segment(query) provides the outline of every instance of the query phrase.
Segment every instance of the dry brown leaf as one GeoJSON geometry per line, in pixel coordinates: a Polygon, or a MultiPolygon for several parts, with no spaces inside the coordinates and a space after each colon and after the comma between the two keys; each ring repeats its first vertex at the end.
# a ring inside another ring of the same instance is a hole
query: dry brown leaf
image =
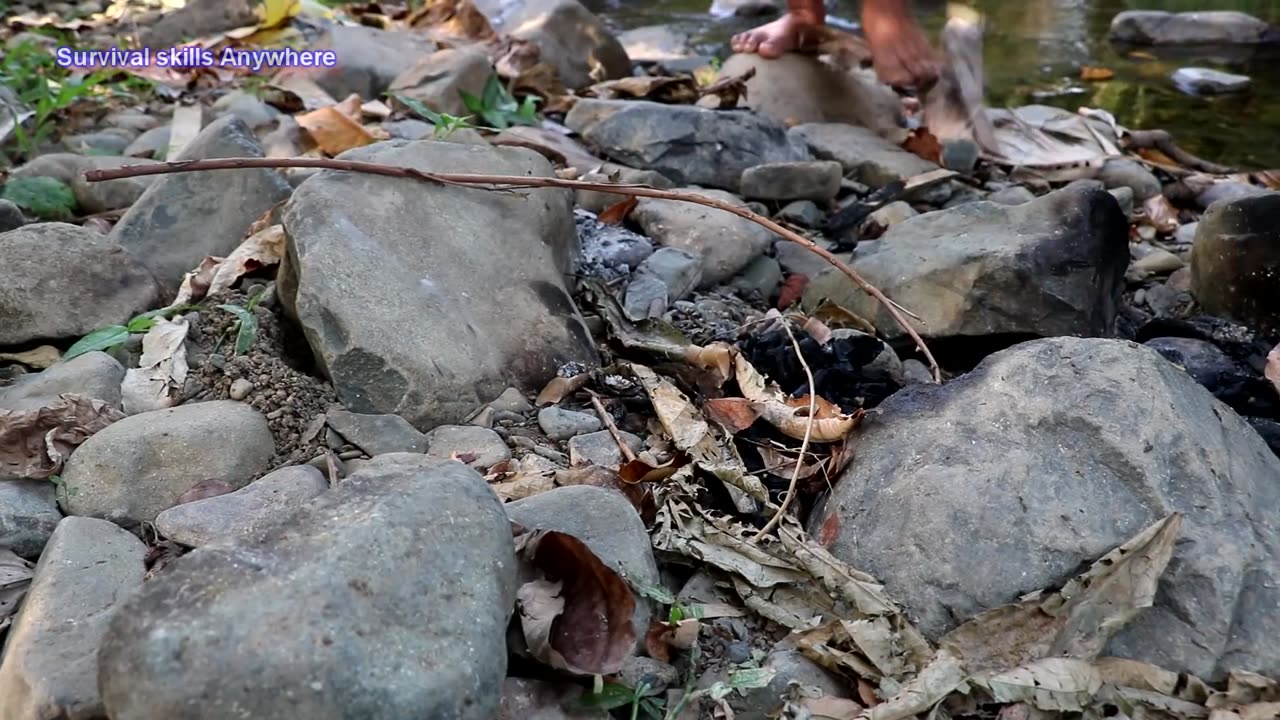
{"type": "Polygon", "coordinates": [[[1103,678],[1091,661],[1068,657],[1050,657],[1032,661],[1022,666],[993,675],[975,679],[975,684],[985,688],[996,702],[1003,703],[1023,702],[1044,711],[1059,712],[1082,712],[1090,703],[1103,686],[1103,678]]]}
{"type": "Polygon", "coordinates": [[[833,334],[831,328],[817,318],[809,317],[804,324],[803,330],[821,346],[825,346],[830,340],[833,334]]]}
{"type": "Polygon", "coordinates": [[[1158,231],[1166,234],[1175,232],[1179,226],[1178,213],[1167,198],[1162,193],[1147,200],[1143,205],[1146,218],[1151,225],[1158,231]]]}
{"type": "Polygon", "coordinates": [[[63,464],[72,451],[92,435],[114,422],[125,417],[120,411],[98,400],[72,394],[63,394],[44,407],[32,410],[0,409],[0,477],[9,478],[44,480],[60,472],[63,464]]]}
{"type": "Polygon", "coordinates": [[[598,219],[601,223],[612,225],[621,225],[638,204],[639,197],[629,197],[607,208],[599,214],[598,219]]]}
{"type": "Polygon", "coordinates": [[[143,351],[139,361],[139,367],[128,369],[121,385],[122,401],[126,413],[133,414],[172,407],[176,404],[186,380],[188,368],[184,341],[190,326],[184,317],[173,320],[157,317],[152,327],[144,336],[142,342],[143,351]]]}
{"type": "Polygon", "coordinates": [[[631,365],[632,369],[644,387],[660,422],[677,449],[688,453],[707,438],[710,428],[696,405],[672,383],[659,377],[649,369],[638,365],[631,365]]]}
{"type": "Polygon", "coordinates": [[[1280,170],[1272,169],[1257,172],[1253,174],[1254,181],[1270,190],[1280,190],[1280,170]]]}
{"type": "Polygon", "coordinates": [[[815,698],[805,698],[800,702],[801,706],[807,710],[813,718],[820,720],[853,720],[861,715],[864,707],[851,700],[826,695],[815,698]]]}
{"type": "Polygon", "coordinates": [[[763,411],[759,405],[744,398],[716,398],[704,402],[703,411],[709,419],[718,423],[732,434],[736,434],[749,428],[761,415],[763,411]]]}
{"type": "Polygon", "coordinates": [[[839,305],[830,301],[823,301],[815,310],[812,317],[822,322],[832,329],[853,329],[873,335],[877,334],[875,326],[866,319],[839,305]]]}
{"type": "Polygon", "coordinates": [[[1108,68],[1088,66],[1081,67],[1080,79],[1084,81],[1102,81],[1112,79],[1115,75],[1114,71],[1108,68]]]}
{"type": "Polygon", "coordinates": [[[862,414],[846,415],[837,411],[833,414],[829,409],[836,407],[826,402],[825,413],[820,411],[817,417],[811,419],[807,417],[808,398],[804,400],[803,407],[792,406],[782,393],[766,381],[744,356],[738,355],[735,359],[735,377],[744,396],[761,407],[761,417],[791,438],[801,440],[809,433],[810,441],[822,443],[839,441],[855,429],[860,421],[862,414]]]}
{"type": "Polygon", "coordinates": [[[333,105],[333,109],[343,114],[354,122],[358,123],[362,121],[362,106],[364,102],[359,94],[352,93],[339,103],[333,105]]]}
{"type": "Polygon", "coordinates": [[[581,675],[611,674],[619,671],[636,646],[637,632],[632,621],[636,601],[626,581],[602,562],[582,541],[568,534],[546,530],[534,530],[516,537],[516,548],[520,557],[540,570],[547,579],[534,581],[523,586],[518,593],[520,620],[530,652],[539,660],[555,668],[581,675]]]}
{"type": "Polygon", "coordinates": [[[57,363],[62,358],[59,350],[53,346],[43,345],[30,350],[16,353],[0,353],[0,362],[13,362],[22,364],[35,369],[45,369],[57,363]]]}
{"type": "Polygon", "coordinates": [[[773,447],[765,445],[756,448],[765,466],[765,471],[774,476],[785,479],[789,479],[794,476],[798,479],[806,479],[823,470],[826,464],[826,459],[820,459],[807,465],[800,462],[799,457],[793,457],[773,447]],[[796,467],[797,463],[802,464],[798,471],[796,467]]]}
{"type": "Polygon", "coordinates": [[[283,111],[296,113],[305,110],[315,110],[337,104],[335,99],[316,83],[310,74],[300,69],[290,68],[275,76],[272,83],[264,87],[264,101],[274,105],[283,111]]]}
{"type": "Polygon", "coordinates": [[[726,343],[720,342],[716,342],[703,346],[688,346],[683,353],[683,359],[690,364],[701,369],[714,373],[718,387],[733,375],[733,358],[737,353],[734,347],[726,343]]]}
{"type": "Polygon", "coordinates": [[[540,406],[559,403],[571,395],[586,384],[590,379],[590,374],[585,373],[569,377],[555,377],[544,387],[535,400],[535,405],[540,406]]]}
{"type": "Polygon", "coordinates": [[[34,565],[23,559],[7,548],[0,548],[0,633],[10,624],[12,616],[17,612],[22,599],[28,590],[34,575],[34,565]]]}
{"type": "Polygon", "coordinates": [[[273,225],[255,233],[246,239],[219,264],[213,274],[206,295],[216,295],[228,289],[242,276],[263,268],[279,264],[285,252],[286,240],[283,225],[273,225]]]}
{"type": "Polygon", "coordinates": [[[633,76],[594,84],[583,92],[585,96],[603,99],[643,99],[666,104],[693,104],[701,96],[693,76],[673,77],[645,76],[633,76]]]}
{"type": "Polygon", "coordinates": [[[368,131],[345,114],[331,106],[322,108],[295,116],[295,120],[309,135],[321,151],[330,156],[334,156],[353,148],[370,144],[375,141],[368,131]]]}
{"type": "Polygon", "coordinates": [[[754,77],[756,73],[756,68],[752,67],[740,75],[721,78],[698,90],[702,97],[715,97],[715,102],[712,109],[732,109],[737,107],[741,101],[747,99],[748,93],[746,82],[754,77]]]}
{"type": "Polygon", "coordinates": [[[903,149],[935,164],[941,164],[942,147],[937,137],[932,134],[927,128],[917,128],[910,133],[902,145],[903,149]]]}
{"type": "MultiPolygon", "coordinates": [[[[527,459],[519,461],[511,461],[502,476],[490,482],[492,489],[504,502],[518,500],[545,492],[554,488],[556,483],[556,472],[554,468],[540,465],[527,459]]],[[[494,475],[494,468],[490,468],[490,475],[494,475]]]]}
{"type": "Polygon", "coordinates": [[[424,4],[417,10],[411,13],[405,22],[412,28],[426,30],[428,34],[438,40],[451,41],[478,41],[482,42],[496,39],[497,35],[486,17],[471,0],[435,0],[424,4]]]}
{"type": "Polygon", "coordinates": [[[651,458],[647,452],[642,452],[636,459],[628,462],[621,466],[618,471],[619,479],[625,484],[659,483],[674,475],[680,468],[688,464],[688,458],[682,455],[678,455],[665,462],[659,462],[655,459],[651,458]]]}
{"type": "Polygon", "coordinates": [[[174,301],[169,307],[177,307],[181,305],[197,302],[207,296],[209,288],[215,274],[224,258],[210,256],[206,256],[197,267],[185,274],[177,295],[174,301]]]}
{"type": "Polygon", "coordinates": [[[1278,393],[1280,393],[1280,345],[1276,345],[1268,354],[1264,371],[1265,376],[1275,387],[1278,393]]]}

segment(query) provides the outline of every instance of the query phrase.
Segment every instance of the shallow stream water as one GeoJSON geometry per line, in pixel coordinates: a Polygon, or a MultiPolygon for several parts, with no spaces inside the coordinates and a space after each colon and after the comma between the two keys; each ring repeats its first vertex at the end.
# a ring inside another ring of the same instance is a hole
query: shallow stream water
{"type": "MultiPolygon", "coordinates": [[[[1187,149],[1205,158],[1247,169],[1280,168],[1280,50],[1255,50],[1251,48],[1208,48],[1166,51],[1114,47],[1107,37],[1112,17],[1126,9],[1201,10],[1241,10],[1274,23],[1280,23],[1280,0],[972,0],[970,4],[986,16],[985,58],[989,101],[998,107],[1040,102],[1073,110],[1083,106],[1109,109],[1123,126],[1138,129],[1166,129],[1187,149]],[[1168,77],[1176,68],[1193,65],[1216,68],[1253,77],[1251,90],[1230,96],[1192,97],[1179,92],[1168,77]],[[1105,67],[1115,72],[1114,79],[1098,82],[1080,81],[1081,66],[1105,67]]],[[[769,18],[713,18],[708,12],[710,0],[588,0],[588,4],[620,30],[649,25],[672,25],[690,35],[698,52],[725,57],[730,35],[769,18]]],[[[945,20],[945,1],[917,0],[916,10],[935,38],[945,20]]],[[[856,28],[860,5],[854,0],[836,0],[828,4],[834,26],[856,28]]]]}

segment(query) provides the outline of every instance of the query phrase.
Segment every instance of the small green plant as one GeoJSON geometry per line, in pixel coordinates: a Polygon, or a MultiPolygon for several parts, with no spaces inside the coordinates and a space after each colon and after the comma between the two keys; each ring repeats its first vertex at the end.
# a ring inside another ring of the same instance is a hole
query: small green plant
{"type": "Polygon", "coordinates": [[[109,352],[128,341],[131,336],[145,334],[154,326],[156,317],[166,317],[176,313],[199,309],[194,305],[184,305],[172,308],[164,308],[147,312],[136,316],[124,325],[113,325],[97,329],[83,337],[71,346],[64,355],[63,359],[68,360],[86,353],[96,351],[109,352]]]}
{"type": "Polygon", "coordinates": [[[468,111],[478,116],[491,127],[501,130],[514,125],[535,125],[539,122],[535,111],[540,98],[527,94],[522,101],[517,101],[495,73],[489,77],[481,97],[477,97],[464,90],[459,91],[464,104],[468,111]]]}
{"type": "Polygon", "coordinates": [[[456,130],[464,128],[471,129],[492,129],[478,127],[470,123],[473,116],[458,117],[444,113],[438,113],[432,110],[419,100],[399,94],[392,96],[415,114],[433,125],[433,138],[439,140],[445,139],[456,130]]]}
{"type": "Polygon", "coordinates": [[[599,693],[585,694],[581,699],[581,705],[587,709],[594,709],[606,712],[620,708],[630,706],[630,719],[636,720],[642,713],[652,720],[665,720],[665,704],[661,699],[647,696],[650,687],[643,683],[633,689],[620,683],[603,683],[599,693]]]}
{"type": "Polygon", "coordinates": [[[72,189],[63,181],[50,177],[16,177],[8,180],[0,191],[0,198],[8,200],[29,213],[45,220],[58,221],[71,219],[75,214],[77,202],[72,189]]]}
{"type": "Polygon", "coordinates": [[[78,494],[80,488],[70,487],[67,486],[61,476],[56,474],[49,477],[49,481],[55,486],[55,498],[64,504],[68,503],[70,499],[78,494]]]}
{"type": "Polygon", "coordinates": [[[229,304],[222,304],[217,307],[236,316],[237,320],[235,326],[236,338],[233,350],[235,355],[242,355],[248,351],[256,341],[259,324],[257,317],[253,312],[266,292],[261,292],[248,300],[244,306],[229,304]]]}
{"type": "Polygon", "coordinates": [[[105,68],[76,79],[66,68],[60,67],[47,49],[30,40],[17,45],[0,57],[0,84],[10,87],[21,102],[30,107],[33,113],[29,132],[20,124],[15,127],[14,133],[20,150],[25,154],[29,154],[49,137],[53,129],[53,121],[58,112],[93,94],[115,73],[105,68]]]}

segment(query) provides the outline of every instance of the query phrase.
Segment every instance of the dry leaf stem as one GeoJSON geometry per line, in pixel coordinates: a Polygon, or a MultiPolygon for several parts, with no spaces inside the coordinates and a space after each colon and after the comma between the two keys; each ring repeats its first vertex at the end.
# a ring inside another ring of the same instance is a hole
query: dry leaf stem
{"type": "Polygon", "coordinates": [[[597,394],[588,390],[593,408],[619,448],[625,461],[629,463],[637,459],[635,454],[623,439],[611,415],[607,412],[597,394]]]}
{"type": "Polygon", "coordinates": [[[199,171],[262,168],[317,168],[405,178],[456,186],[479,186],[488,190],[507,190],[519,188],[555,188],[607,192],[613,194],[691,203],[727,212],[757,224],[820,257],[854,282],[858,287],[884,305],[894,319],[912,339],[929,363],[935,382],[941,382],[941,371],[931,351],[894,302],[833,254],[802,235],[748,209],[731,203],[692,192],[664,190],[642,185],[615,184],[545,177],[423,172],[414,168],[356,161],[322,158],[214,158],[85,171],[84,177],[91,183],[133,177],[199,171]]]}
{"type": "Polygon", "coordinates": [[[766,525],[756,533],[750,542],[755,543],[779,525],[793,500],[804,459],[807,453],[817,412],[816,402],[817,394],[814,377],[811,369],[804,357],[800,346],[786,319],[784,317],[781,322],[807,378],[809,390],[809,401],[808,416],[799,456],[796,461],[784,499],[778,510],[766,525]]]}

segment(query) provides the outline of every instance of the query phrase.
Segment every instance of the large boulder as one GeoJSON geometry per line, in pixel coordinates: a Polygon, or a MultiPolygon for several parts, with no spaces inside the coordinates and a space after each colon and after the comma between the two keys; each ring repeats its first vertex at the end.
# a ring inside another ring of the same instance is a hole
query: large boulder
{"type": "Polygon", "coordinates": [[[533,43],[539,50],[541,60],[556,70],[562,82],[571,89],[580,89],[601,81],[630,76],[631,62],[624,48],[599,19],[576,0],[528,0],[515,6],[514,12],[502,21],[513,37],[533,43]]]}
{"type": "Polygon", "coordinates": [[[0,235],[0,331],[0,347],[25,344],[40,340],[77,338],[103,326],[127,322],[133,315],[150,309],[158,301],[160,290],[154,277],[123,248],[94,231],[64,223],[35,223],[0,235]]]}
{"type": "MultiPolygon", "coordinates": [[[[981,201],[913,217],[890,228],[879,240],[861,244],[852,256],[852,267],[868,281],[925,321],[914,326],[924,337],[939,338],[994,336],[998,335],[1046,337],[1060,335],[1109,336],[1113,331],[1129,259],[1127,221],[1114,196],[1100,189],[1066,188],[1017,207],[981,201]]],[[[827,298],[869,319],[888,339],[901,340],[906,336],[885,308],[855,286],[835,268],[828,268],[812,279],[803,298],[810,308],[827,298]]]]}
{"type": "Polygon", "coordinates": [[[802,142],[789,136],[784,126],[775,121],[747,111],[715,111],[692,106],[669,105],[646,101],[603,100],[584,99],[577,102],[566,118],[565,124],[597,147],[608,158],[627,166],[658,171],[678,184],[701,185],[737,192],[743,170],[766,163],[803,161],[811,159],[802,142]]]}
{"type": "Polygon", "coordinates": [[[486,53],[473,48],[449,48],[422,56],[411,66],[395,78],[390,87],[390,93],[405,96],[419,101],[435,112],[463,117],[471,115],[460,94],[464,91],[481,98],[487,83],[495,71],[486,53]]]}
{"type": "MultiPolygon", "coordinates": [[[[504,193],[340,172],[323,172],[302,183],[283,213],[289,246],[279,290],[285,307],[299,322],[321,366],[333,382],[340,400],[353,413],[399,414],[424,432],[438,425],[459,422],[509,386],[541,387],[565,361],[597,362],[594,346],[564,283],[578,246],[569,191],[542,189],[504,193]]],[[[391,141],[343,153],[343,159],[390,163],[424,170],[552,177],[552,166],[534,151],[427,141],[391,141]]]]}
{"type": "Polygon", "coordinates": [[[1110,33],[1114,41],[1138,45],[1251,45],[1265,42],[1271,34],[1271,28],[1266,22],[1242,12],[1230,11],[1208,11],[1175,13],[1146,10],[1120,12],[1112,21],[1110,33]]]}
{"type": "Polygon", "coordinates": [[[1259,325],[1268,332],[1280,331],[1280,193],[1273,193],[1218,202],[1211,206],[1197,226],[1191,256],[1191,289],[1198,302],[1208,312],[1246,323],[1259,325]]]}
{"type": "Polygon", "coordinates": [[[418,455],[385,455],[372,460],[332,489],[260,533],[231,542],[206,545],[181,558],[126,602],[111,623],[99,656],[101,690],[109,717],[152,720],[247,717],[338,719],[449,718],[460,720],[486,720],[496,713],[507,664],[505,634],[515,602],[516,566],[510,525],[500,501],[479,474],[453,461],[433,461],[418,455]]]}
{"type": "Polygon", "coordinates": [[[332,50],[340,60],[334,67],[289,69],[284,72],[305,75],[339,101],[353,93],[369,100],[376,99],[389,88],[395,79],[421,58],[430,54],[437,48],[433,42],[416,34],[383,30],[361,25],[335,25],[330,27],[312,48],[332,50]]]}
{"type": "MultiPolygon", "coordinates": [[[[289,195],[291,188],[280,174],[270,168],[171,174],[158,179],[147,188],[113,229],[110,237],[129,250],[138,263],[151,270],[159,282],[170,292],[176,291],[185,273],[195,268],[205,256],[225,256],[239,245],[252,223],[289,195]]],[[[263,150],[248,126],[236,115],[227,115],[207,125],[175,160],[233,157],[263,157],[263,150]]]]}
{"type": "Polygon", "coordinates": [[[1270,674],[1280,672],[1280,616],[1274,611],[1280,601],[1280,462],[1253,429],[1184,373],[1151,349],[1120,340],[1057,338],[1024,343],[990,357],[970,373],[942,386],[916,385],[889,398],[859,433],[859,461],[852,464],[810,520],[811,529],[839,527],[831,552],[880,579],[926,635],[935,638],[987,608],[1016,600],[1021,594],[1058,584],[1171,511],[1186,513],[1181,535],[1154,604],[1113,638],[1104,653],[1148,661],[1216,681],[1235,668],[1270,674]]]}
{"type": "Polygon", "coordinates": [[[61,394],[73,394],[100,400],[119,410],[122,406],[121,384],[127,371],[111,355],[98,351],[83,354],[68,360],[60,361],[38,373],[22,376],[0,390],[0,409],[35,410],[53,403],[61,394]]]}

